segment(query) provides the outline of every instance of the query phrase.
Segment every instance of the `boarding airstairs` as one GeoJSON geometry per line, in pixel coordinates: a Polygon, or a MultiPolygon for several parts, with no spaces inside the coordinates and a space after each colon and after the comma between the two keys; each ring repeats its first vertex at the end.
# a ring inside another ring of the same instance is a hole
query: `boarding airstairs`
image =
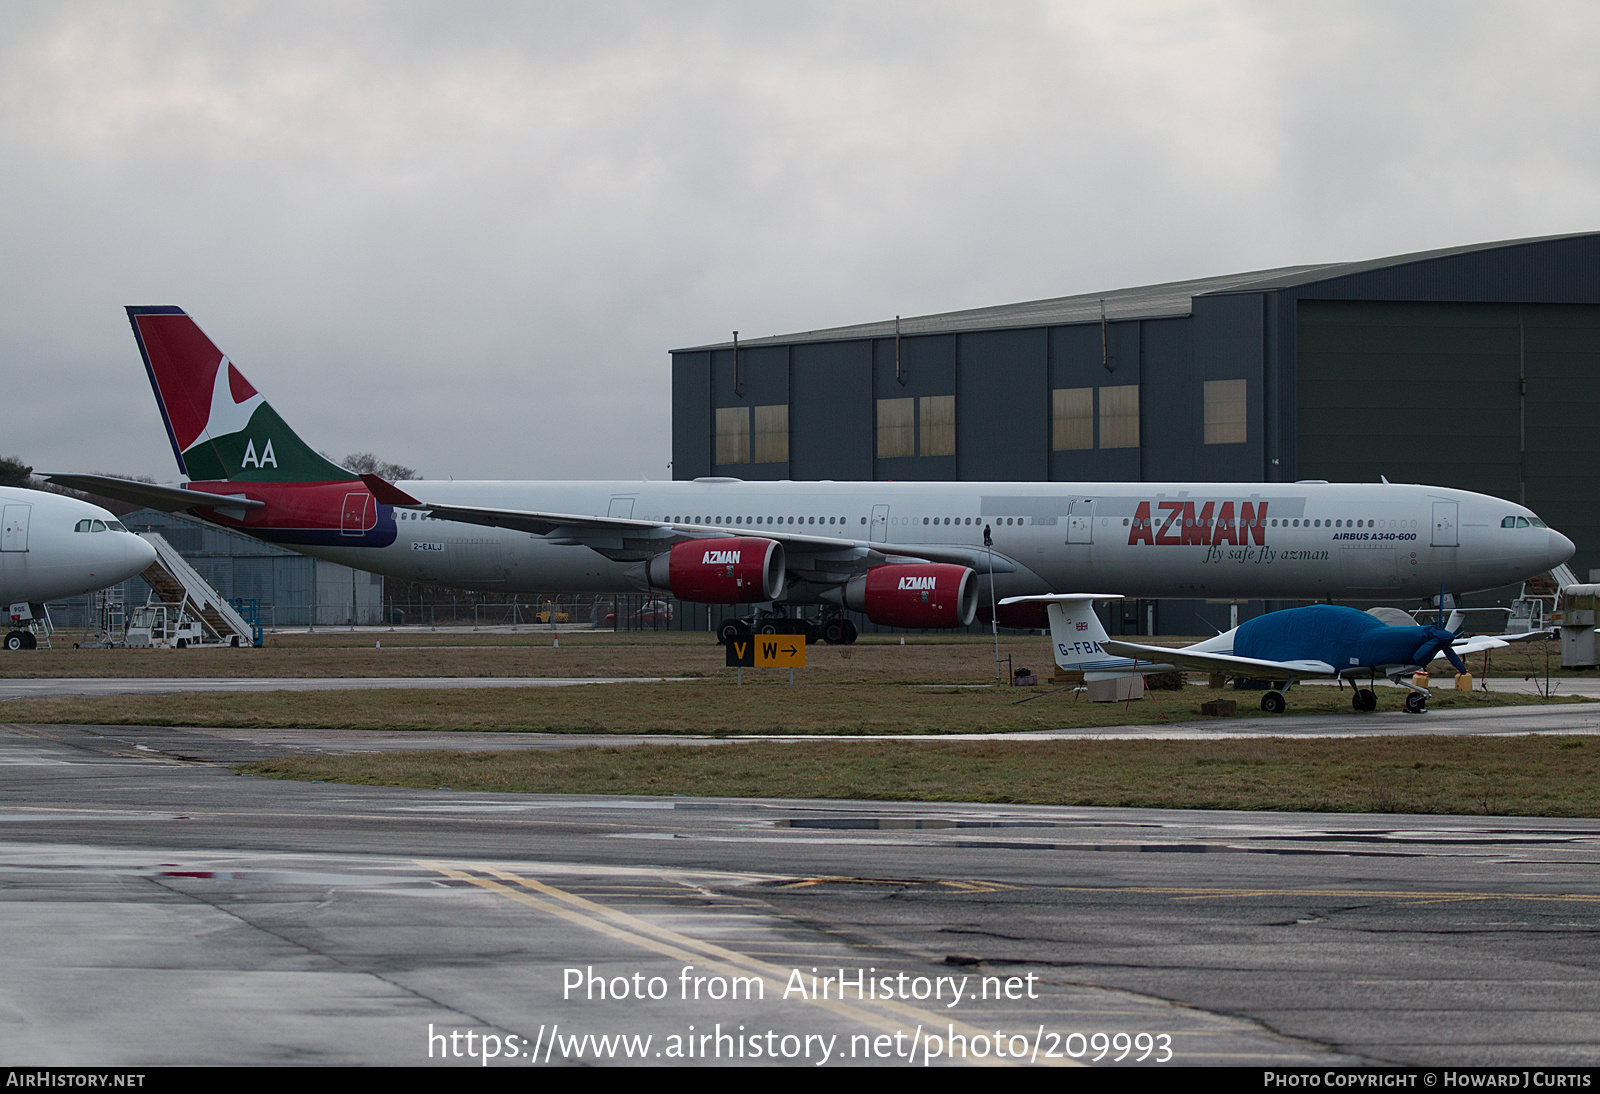
{"type": "Polygon", "coordinates": [[[152,589],[152,602],[177,609],[176,614],[193,618],[201,622],[205,641],[234,646],[254,645],[251,625],[158,532],[139,533],[156,550],[157,559],[140,576],[152,589]]]}

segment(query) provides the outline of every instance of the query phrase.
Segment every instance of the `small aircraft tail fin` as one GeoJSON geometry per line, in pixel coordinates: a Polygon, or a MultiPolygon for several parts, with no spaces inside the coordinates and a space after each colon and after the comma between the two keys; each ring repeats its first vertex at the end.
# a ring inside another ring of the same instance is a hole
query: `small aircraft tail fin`
{"type": "Polygon", "coordinates": [[[126,309],[181,472],[194,481],[324,482],[357,479],[356,475],[326,459],[303,442],[182,309],[170,306],[131,306],[126,309]]]}
{"type": "Polygon", "coordinates": [[[1053,657],[1059,667],[1066,670],[1085,671],[1107,670],[1114,662],[1118,668],[1132,663],[1125,659],[1114,658],[1105,651],[1102,644],[1108,637],[1093,607],[1096,600],[1121,600],[1120,594],[1051,594],[1007,599],[1003,604],[1033,602],[1046,604],[1051,631],[1053,657]]]}

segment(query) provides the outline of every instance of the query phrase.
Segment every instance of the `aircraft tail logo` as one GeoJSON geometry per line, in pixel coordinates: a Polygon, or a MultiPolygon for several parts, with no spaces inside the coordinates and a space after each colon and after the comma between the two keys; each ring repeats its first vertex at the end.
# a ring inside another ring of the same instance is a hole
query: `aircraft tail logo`
{"type": "Polygon", "coordinates": [[[316,453],[295,434],[233,364],[179,307],[127,307],[127,312],[181,471],[194,481],[221,480],[292,482],[355,480],[357,476],[316,453]]]}

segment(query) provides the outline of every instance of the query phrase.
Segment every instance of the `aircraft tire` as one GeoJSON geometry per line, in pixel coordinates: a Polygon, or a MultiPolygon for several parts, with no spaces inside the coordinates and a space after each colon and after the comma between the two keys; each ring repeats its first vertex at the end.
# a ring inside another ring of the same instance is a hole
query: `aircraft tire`
{"type": "Polygon", "coordinates": [[[719,627],[717,633],[717,640],[719,644],[726,645],[730,642],[738,640],[749,636],[749,629],[742,620],[727,620],[719,627]]]}
{"type": "Polygon", "coordinates": [[[858,632],[856,627],[852,621],[848,619],[842,619],[840,628],[841,634],[840,640],[842,644],[854,644],[858,636],[858,632]]]}
{"type": "Polygon", "coordinates": [[[821,637],[825,643],[831,645],[842,644],[844,640],[842,636],[842,624],[846,621],[836,617],[824,622],[821,628],[821,637]]]}
{"type": "Polygon", "coordinates": [[[1352,707],[1359,712],[1369,712],[1375,710],[1377,706],[1376,694],[1370,689],[1357,689],[1352,698],[1352,707]]]}
{"type": "Polygon", "coordinates": [[[23,632],[17,631],[12,631],[7,634],[4,642],[6,650],[20,650],[25,648],[25,644],[23,632]]]}
{"type": "Polygon", "coordinates": [[[1409,713],[1422,713],[1426,711],[1427,697],[1415,692],[1412,692],[1407,695],[1405,702],[1405,710],[1409,713]]]}
{"type": "Polygon", "coordinates": [[[758,633],[765,635],[775,635],[780,633],[778,625],[774,622],[769,621],[760,625],[757,629],[758,633]]]}
{"type": "Polygon", "coordinates": [[[23,649],[32,650],[37,648],[37,636],[31,632],[23,632],[23,649]]]}
{"type": "Polygon", "coordinates": [[[1286,709],[1286,700],[1280,691],[1268,691],[1263,696],[1260,702],[1261,709],[1268,714],[1282,714],[1286,709]]]}

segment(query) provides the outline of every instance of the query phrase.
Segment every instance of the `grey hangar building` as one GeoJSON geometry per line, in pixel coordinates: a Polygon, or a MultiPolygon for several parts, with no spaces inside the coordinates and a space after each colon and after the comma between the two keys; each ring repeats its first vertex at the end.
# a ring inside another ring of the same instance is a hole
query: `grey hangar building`
{"type": "MultiPolygon", "coordinates": [[[[1476,244],[1371,260],[1288,267],[704,345],[672,351],[672,477],[726,476],[754,480],[1289,482],[1300,480],[1416,482],[1471,490],[1521,502],[1573,539],[1579,550],[1569,565],[1581,578],[1600,561],[1600,232],[1476,244]]],[[[1203,633],[1229,618],[1225,604],[1168,601],[1121,605],[1107,620],[1111,633],[1203,633]]],[[[1242,605],[1243,617],[1285,603],[1242,605]]],[[[1515,589],[1473,599],[1503,602],[1515,589]]]]}

